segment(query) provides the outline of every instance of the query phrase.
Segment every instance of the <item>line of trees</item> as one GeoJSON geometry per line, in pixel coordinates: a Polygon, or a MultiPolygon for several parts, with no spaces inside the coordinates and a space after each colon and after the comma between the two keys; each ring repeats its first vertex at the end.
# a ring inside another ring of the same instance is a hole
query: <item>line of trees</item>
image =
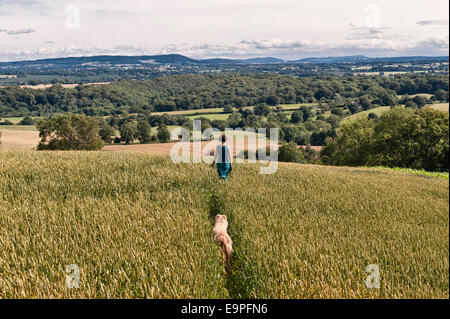
{"type": "Polygon", "coordinates": [[[358,107],[365,109],[375,106],[390,106],[398,103],[398,95],[425,93],[433,94],[433,99],[437,101],[448,101],[448,76],[423,74],[409,75],[399,75],[393,78],[383,77],[336,77],[328,76],[306,77],[295,77],[272,74],[216,74],[212,75],[192,74],[166,76],[144,81],[120,81],[100,86],[89,85],[65,88],[58,84],[46,89],[37,90],[15,86],[0,88],[0,116],[6,117],[25,116],[46,116],[57,113],[80,113],[91,116],[107,116],[125,113],[142,113],[222,107],[226,108],[251,106],[263,103],[270,105],[301,103],[314,103],[325,102],[337,107],[347,107],[352,113],[358,111],[358,107]]]}
{"type": "Polygon", "coordinates": [[[368,166],[404,167],[432,171],[449,171],[449,114],[428,108],[417,110],[399,107],[381,115],[378,119],[361,119],[344,123],[340,128],[335,138],[329,138],[321,153],[322,162],[331,165],[368,166]]]}
{"type": "Polygon", "coordinates": [[[36,125],[39,131],[40,141],[36,150],[99,150],[103,147],[105,143],[124,143],[129,144],[138,141],[143,144],[154,142],[168,142],[170,139],[170,133],[166,125],[162,122],[158,127],[157,134],[151,135],[151,127],[149,123],[143,120],[135,121],[130,120],[122,123],[119,128],[120,137],[116,137],[116,130],[103,118],[99,119],[79,114],[65,114],[52,117],[46,120],[41,120],[36,125]]]}
{"type": "Polygon", "coordinates": [[[162,142],[166,142],[170,139],[170,135],[168,131],[166,126],[162,123],[158,128],[158,134],[154,135],[151,134],[151,127],[148,121],[141,120],[137,121],[128,121],[120,125],[119,129],[120,135],[120,140],[116,140],[115,142],[123,142],[127,144],[133,143],[137,139],[139,143],[144,144],[161,141],[162,142]],[[168,137],[159,133],[163,130],[169,134],[168,137]]]}
{"type": "Polygon", "coordinates": [[[170,138],[170,133],[167,127],[164,123],[159,124],[157,130],[157,134],[152,135],[151,128],[152,128],[148,121],[142,120],[136,121],[130,120],[123,123],[119,126],[120,138],[116,139],[114,143],[124,142],[122,143],[128,144],[132,143],[137,140],[142,144],[147,144],[153,142],[158,142],[165,143],[169,142],[170,138]]]}

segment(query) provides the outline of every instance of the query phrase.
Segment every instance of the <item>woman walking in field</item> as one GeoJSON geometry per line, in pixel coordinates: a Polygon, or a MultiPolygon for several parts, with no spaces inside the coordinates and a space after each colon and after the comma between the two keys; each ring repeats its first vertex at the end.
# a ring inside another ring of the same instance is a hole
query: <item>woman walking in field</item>
{"type": "Polygon", "coordinates": [[[215,163],[216,164],[218,173],[220,178],[225,180],[228,176],[232,168],[232,161],[229,147],[225,144],[227,140],[226,136],[222,135],[220,138],[221,144],[216,147],[214,154],[214,159],[211,166],[214,168],[215,163]]]}

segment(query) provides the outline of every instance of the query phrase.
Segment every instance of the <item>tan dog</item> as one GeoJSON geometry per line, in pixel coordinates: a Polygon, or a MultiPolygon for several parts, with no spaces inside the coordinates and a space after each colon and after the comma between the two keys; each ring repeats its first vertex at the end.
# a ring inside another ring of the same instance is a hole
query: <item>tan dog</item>
{"type": "Polygon", "coordinates": [[[227,231],[228,225],[227,216],[218,214],[215,218],[215,225],[213,231],[215,235],[214,239],[222,245],[223,262],[229,267],[231,266],[230,261],[231,261],[232,243],[232,238],[228,235],[227,231]]]}

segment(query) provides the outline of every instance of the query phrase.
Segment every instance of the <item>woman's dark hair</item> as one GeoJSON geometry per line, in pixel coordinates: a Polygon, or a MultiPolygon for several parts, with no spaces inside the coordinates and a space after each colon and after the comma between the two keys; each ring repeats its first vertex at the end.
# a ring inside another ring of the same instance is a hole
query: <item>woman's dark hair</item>
{"type": "Polygon", "coordinates": [[[227,140],[227,138],[225,134],[224,134],[220,137],[220,141],[223,143],[225,143],[227,140]]]}

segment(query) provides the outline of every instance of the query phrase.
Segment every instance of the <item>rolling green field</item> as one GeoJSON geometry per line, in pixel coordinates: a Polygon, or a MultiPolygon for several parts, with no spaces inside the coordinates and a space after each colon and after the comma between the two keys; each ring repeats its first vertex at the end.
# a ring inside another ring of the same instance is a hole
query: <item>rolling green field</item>
{"type": "MultiPolygon", "coordinates": [[[[413,98],[417,96],[421,96],[426,98],[428,99],[432,97],[433,95],[434,94],[423,93],[419,93],[417,94],[407,95],[411,98],[413,98]]],[[[399,96],[400,98],[404,96],[405,95],[401,95],[399,96]]]]}
{"type": "Polygon", "coordinates": [[[36,126],[32,125],[0,125],[0,131],[4,130],[23,131],[37,131],[37,130],[36,126]]]}
{"type": "Polygon", "coordinates": [[[278,106],[285,110],[294,110],[298,109],[302,106],[313,106],[318,104],[316,103],[302,103],[298,104],[282,104],[278,106]]]}
{"type": "Polygon", "coordinates": [[[8,120],[13,123],[16,124],[19,122],[24,118],[22,117],[7,117],[9,118],[4,118],[4,120],[8,120]]]}
{"type": "MultiPolygon", "coordinates": [[[[341,123],[345,123],[347,121],[356,119],[361,118],[367,118],[367,117],[370,113],[374,113],[378,115],[379,116],[385,112],[389,111],[390,107],[386,106],[384,107],[379,107],[375,108],[365,111],[359,112],[343,118],[341,122],[341,123]]],[[[426,106],[443,112],[448,112],[449,108],[449,103],[435,103],[437,104],[433,104],[426,106]]]]}
{"type": "Polygon", "coordinates": [[[192,120],[198,119],[201,118],[206,118],[212,121],[213,120],[226,120],[229,118],[230,114],[231,113],[218,113],[216,114],[209,114],[195,115],[185,116],[188,118],[192,120]]]}
{"type": "Polygon", "coordinates": [[[151,114],[156,115],[161,115],[165,114],[172,115],[192,115],[204,113],[223,113],[224,109],[222,108],[208,108],[204,109],[200,109],[186,110],[177,111],[159,112],[154,112],[151,114]]]}
{"type": "MultiPolygon", "coordinates": [[[[153,134],[157,134],[158,130],[158,127],[154,126],[156,127],[152,127],[151,129],[151,133],[153,134]]],[[[179,126],[171,125],[167,125],[167,129],[169,130],[170,133],[174,128],[176,128],[179,126]]],[[[119,137],[120,134],[119,131],[118,133],[117,131],[119,137]]]]}
{"type": "MultiPolygon", "coordinates": [[[[6,117],[8,118],[4,118],[0,120],[8,120],[13,123],[16,124],[23,120],[24,117],[6,117]]],[[[34,119],[41,119],[44,117],[31,117],[34,119]]]]}
{"type": "Polygon", "coordinates": [[[2,152],[0,159],[0,296],[18,298],[279,298],[449,298],[449,179],[415,175],[407,173],[372,169],[289,164],[280,164],[278,172],[272,175],[258,175],[259,164],[236,164],[229,181],[219,181],[214,170],[203,164],[173,164],[168,157],[140,153],[72,152],[2,152]],[[230,223],[229,232],[234,241],[233,268],[228,274],[222,265],[220,248],[212,239],[213,218],[218,213],[227,213],[230,223]],[[365,286],[366,268],[370,264],[378,264],[380,271],[381,289],[370,289],[365,286]],[[71,290],[65,287],[66,267],[74,263],[80,268],[80,288],[71,290]]]}
{"type": "Polygon", "coordinates": [[[343,118],[341,123],[345,123],[346,121],[353,120],[360,118],[367,118],[367,117],[370,113],[374,113],[378,115],[379,116],[385,112],[390,110],[390,107],[388,106],[384,107],[379,107],[375,108],[365,111],[359,112],[343,118]]]}

